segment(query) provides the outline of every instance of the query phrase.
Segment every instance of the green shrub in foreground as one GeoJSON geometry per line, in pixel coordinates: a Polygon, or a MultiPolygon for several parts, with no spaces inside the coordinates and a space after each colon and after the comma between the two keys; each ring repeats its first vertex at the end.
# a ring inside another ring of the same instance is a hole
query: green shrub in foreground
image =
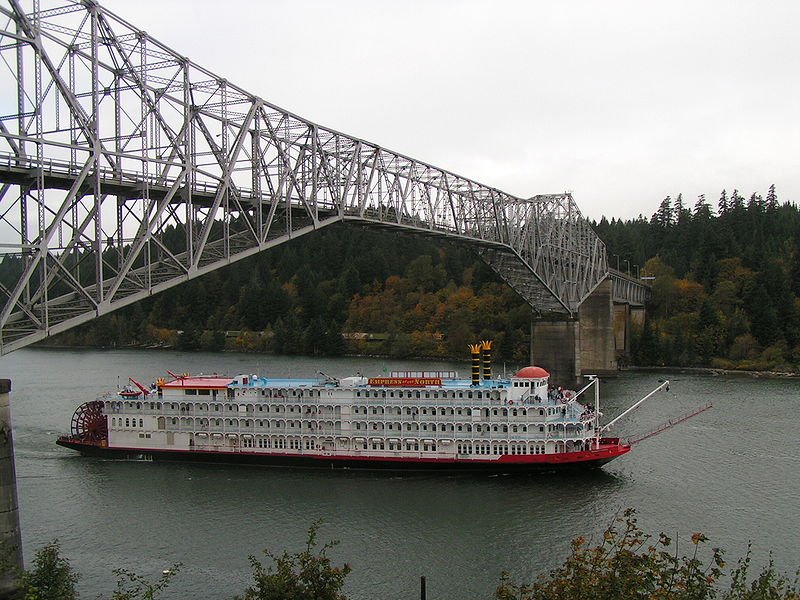
{"type": "MultiPolygon", "coordinates": [[[[720,548],[711,548],[709,553],[703,551],[707,538],[701,533],[692,534],[690,555],[679,555],[678,544],[662,533],[656,538],[643,532],[639,526],[634,509],[628,509],[607,528],[598,544],[593,545],[581,536],[573,540],[570,553],[562,565],[539,577],[532,584],[515,584],[505,571],[493,597],[497,600],[800,600],[797,576],[793,582],[777,572],[772,560],[750,581],[751,547],[731,572],[727,590],[720,589],[719,584],[725,565],[720,548]]],[[[267,565],[250,555],[254,583],[234,600],[348,600],[342,591],[350,566],[335,567],[326,553],[337,541],[318,546],[317,533],[321,523],[316,522],[309,529],[305,548],[299,552],[275,554],[265,549],[264,555],[272,561],[267,565]]],[[[67,561],[60,556],[58,542],[52,542],[37,552],[32,568],[20,576],[24,600],[74,600],[77,596],[75,585],[78,578],[67,561]]],[[[154,600],[166,587],[181,565],[176,565],[153,583],[127,570],[115,570],[119,582],[110,600],[154,600]]]]}
{"type": "Polygon", "coordinates": [[[677,541],[673,548],[671,539],[663,533],[656,539],[642,531],[638,525],[634,509],[628,509],[606,529],[599,544],[591,545],[582,536],[572,540],[570,554],[562,565],[546,574],[540,575],[533,584],[514,584],[505,571],[501,576],[501,582],[495,593],[496,600],[573,600],[583,598],[597,600],[712,600],[720,597],[724,600],[799,600],[797,579],[793,583],[777,573],[771,561],[754,580],[748,583],[748,572],[750,565],[750,549],[731,574],[730,588],[722,594],[716,585],[723,573],[725,563],[720,549],[712,547],[710,559],[706,564],[700,556],[700,549],[707,539],[702,533],[696,533],[691,536],[692,551],[690,556],[679,556],[677,541]]]}

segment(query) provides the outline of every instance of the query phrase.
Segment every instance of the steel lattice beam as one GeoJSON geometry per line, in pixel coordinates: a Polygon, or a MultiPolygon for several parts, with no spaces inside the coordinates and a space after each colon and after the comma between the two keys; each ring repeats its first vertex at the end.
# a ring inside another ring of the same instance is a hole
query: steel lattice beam
{"type": "Polygon", "coordinates": [[[15,286],[0,286],[0,354],[69,328],[230,263],[335,222],[353,222],[451,238],[475,245],[482,257],[538,311],[572,313],[608,273],[606,251],[569,194],[518,198],[439,168],[318,125],[271,104],[195,64],[92,1],[43,2],[24,7],[15,0],[0,9],[0,88],[0,240],[5,266],[20,271],[15,286]]]}

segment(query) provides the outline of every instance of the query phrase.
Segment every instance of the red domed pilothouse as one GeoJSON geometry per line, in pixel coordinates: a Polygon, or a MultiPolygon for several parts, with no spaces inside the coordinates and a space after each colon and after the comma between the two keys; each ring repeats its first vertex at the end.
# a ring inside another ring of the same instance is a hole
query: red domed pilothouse
{"type": "Polygon", "coordinates": [[[537,366],[528,366],[523,368],[514,375],[515,378],[522,379],[544,379],[549,378],[549,372],[542,368],[537,366]]]}

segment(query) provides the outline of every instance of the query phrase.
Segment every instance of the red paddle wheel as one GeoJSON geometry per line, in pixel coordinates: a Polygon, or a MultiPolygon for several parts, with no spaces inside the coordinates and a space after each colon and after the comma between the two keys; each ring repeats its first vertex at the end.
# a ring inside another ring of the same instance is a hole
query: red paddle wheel
{"type": "Polygon", "coordinates": [[[97,400],[83,403],[78,407],[73,415],[71,423],[71,437],[85,442],[99,444],[108,439],[108,430],[107,421],[104,411],[104,402],[97,400]]]}

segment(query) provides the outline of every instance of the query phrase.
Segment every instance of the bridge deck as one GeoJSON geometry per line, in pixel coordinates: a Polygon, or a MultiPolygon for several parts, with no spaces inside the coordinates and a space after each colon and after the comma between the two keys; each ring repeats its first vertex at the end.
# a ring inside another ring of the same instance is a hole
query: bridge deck
{"type": "MultiPolygon", "coordinates": [[[[538,312],[571,315],[608,274],[606,249],[567,192],[523,199],[374,144],[319,125],[272,104],[201,67],[94,2],[63,6],[54,0],[42,0],[25,9],[11,1],[3,27],[0,55],[10,68],[0,71],[2,89],[16,90],[17,108],[0,118],[0,248],[24,257],[17,280],[0,282],[0,353],[9,351],[334,222],[347,222],[446,238],[468,244],[538,312]],[[173,232],[182,231],[183,239],[176,245],[173,232]]],[[[642,294],[631,282],[614,284],[620,298],[642,294]]]]}

